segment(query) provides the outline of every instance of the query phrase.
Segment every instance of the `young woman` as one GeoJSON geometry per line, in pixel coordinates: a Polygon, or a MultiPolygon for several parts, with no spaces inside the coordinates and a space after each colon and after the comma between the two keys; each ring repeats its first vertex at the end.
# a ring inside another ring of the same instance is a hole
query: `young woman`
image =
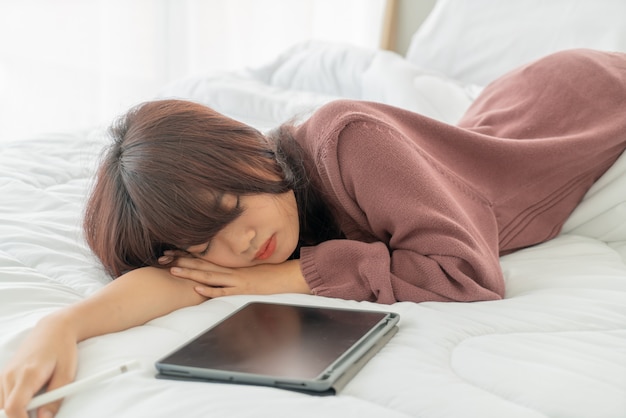
{"type": "MultiPolygon", "coordinates": [[[[0,404],[11,417],[26,417],[25,404],[45,383],[50,390],[72,381],[76,368],[76,343],[87,338],[135,326],[179,308],[224,295],[292,292],[386,303],[401,301],[477,301],[503,298],[504,284],[498,256],[553,238],[590,186],[613,164],[626,147],[626,118],[616,114],[626,107],[626,55],[583,50],[556,53],[510,73],[488,86],[456,127],[408,111],[376,103],[340,101],[326,105],[300,126],[284,126],[267,136],[198,104],[172,100],[149,102],[132,109],[111,128],[113,142],[101,164],[84,219],[87,242],[115,280],[96,295],[44,318],[32,331],[0,377],[0,404]]],[[[40,408],[40,417],[53,415],[59,403],[40,408]]]]}

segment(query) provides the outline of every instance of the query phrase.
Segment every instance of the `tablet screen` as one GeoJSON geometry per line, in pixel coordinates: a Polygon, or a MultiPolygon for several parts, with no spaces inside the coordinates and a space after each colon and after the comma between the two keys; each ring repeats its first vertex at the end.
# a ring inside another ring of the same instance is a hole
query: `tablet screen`
{"type": "Polygon", "coordinates": [[[317,307],[310,307],[264,303],[251,303],[199,336],[177,351],[159,362],[178,366],[293,378],[312,379],[320,375],[324,370],[386,317],[385,312],[356,311],[317,307]]]}

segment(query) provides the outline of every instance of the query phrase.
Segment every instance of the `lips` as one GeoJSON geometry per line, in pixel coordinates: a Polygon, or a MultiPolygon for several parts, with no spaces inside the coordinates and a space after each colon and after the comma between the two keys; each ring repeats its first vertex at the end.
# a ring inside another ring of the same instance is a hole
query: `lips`
{"type": "Polygon", "coordinates": [[[255,260],[265,260],[269,258],[274,252],[276,248],[276,239],[275,235],[272,235],[259,249],[255,256],[255,260]]]}

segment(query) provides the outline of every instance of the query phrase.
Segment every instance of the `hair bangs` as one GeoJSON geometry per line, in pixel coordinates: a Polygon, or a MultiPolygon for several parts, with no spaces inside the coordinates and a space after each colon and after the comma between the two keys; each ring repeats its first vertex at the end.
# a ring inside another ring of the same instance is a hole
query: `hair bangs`
{"type": "Polygon", "coordinates": [[[283,168],[277,162],[273,146],[258,130],[222,115],[205,106],[192,102],[176,100],[164,100],[144,103],[132,109],[111,125],[109,132],[113,142],[101,166],[95,190],[88,204],[85,229],[90,237],[89,245],[109,271],[117,275],[133,268],[148,266],[159,266],[158,259],[167,249],[183,249],[210,241],[217,233],[240,215],[241,209],[226,207],[221,203],[224,195],[279,194],[291,189],[292,184],[284,178],[283,168]]]}

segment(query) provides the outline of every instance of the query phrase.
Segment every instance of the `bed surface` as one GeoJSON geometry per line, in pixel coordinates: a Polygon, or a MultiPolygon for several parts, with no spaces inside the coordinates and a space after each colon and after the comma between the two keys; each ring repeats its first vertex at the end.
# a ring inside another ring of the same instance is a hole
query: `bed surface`
{"type": "MultiPolygon", "coordinates": [[[[475,303],[399,303],[389,306],[300,295],[283,295],[260,297],[239,296],[213,300],[196,307],[186,308],[125,332],[93,338],[80,344],[79,378],[135,358],[141,361],[141,370],[111,380],[67,399],[58,417],[99,416],[131,417],[146,416],[169,416],[183,412],[187,416],[259,416],[407,417],[411,416],[616,417],[626,410],[626,243],[623,220],[621,235],[614,228],[596,237],[570,231],[547,243],[501,258],[507,284],[506,300],[475,303]],[[275,389],[212,383],[171,382],[155,379],[154,361],[251,299],[351,308],[390,309],[401,314],[400,331],[348,385],[340,397],[320,398],[275,389]]],[[[99,134],[78,133],[34,143],[23,142],[3,148],[0,179],[3,196],[0,224],[0,274],[0,364],[5,363],[29,328],[45,314],[81,299],[103,286],[108,280],[80,239],[80,214],[93,165],[103,139],[99,134]]],[[[616,190],[626,190],[626,160],[623,156],[569,221],[567,228],[583,230],[589,222],[601,222],[613,203],[601,199],[602,194],[614,195],[616,190]]],[[[626,205],[623,201],[612,210],[621,214],[613,219],[622,219],[626,205]]]]}
{"type": "MultiPolygon", "coordinates": [[[[389,306],[304,295],[239,296],[216,299],[171,313],[134,329],[86,340],[80,344],[78,379],[132,359],[140,360],[141,369],[109,380],[66,399],[57,417],[271,417],[412,417],[603,418],[626,417],[626,155],[622,155],[616,164],[597,182],[568,220],[561,235],[548,242],[501,258],[507,288],[505,300],[473,303],[397,303],[389,306]],[[318,397],[263,387],[157,380],[153,362],[250,300],[394,311],[401,315],[398,333],[356,376],[337,397],[318,397]]],[[[0,367],[9,360],[30,328],[47,313],[85,298],[105,285],[109,280],[84,243],[80,228],[82,209],[99,154],[106,139],[101,129],[52,135],[0,144],[0,367]]],[[[380,101],[413,110],[453,124],[479,93],[484,83],[457,79],[440,69],[426,68],[394,53],[316,42],[301,44],[265,65],[236,72],[208,75],[179,81],[160,92],[160,96],[186,97],[209,105],[264,131],[291,117],[303,118],[321,104],[339,97],[380,101]]],[[[440,7],[454,7],[454,1],[442,1],[440,7]]],[[[624,7],[609,0],[605,4],[617,8],[624,7]]]]}

